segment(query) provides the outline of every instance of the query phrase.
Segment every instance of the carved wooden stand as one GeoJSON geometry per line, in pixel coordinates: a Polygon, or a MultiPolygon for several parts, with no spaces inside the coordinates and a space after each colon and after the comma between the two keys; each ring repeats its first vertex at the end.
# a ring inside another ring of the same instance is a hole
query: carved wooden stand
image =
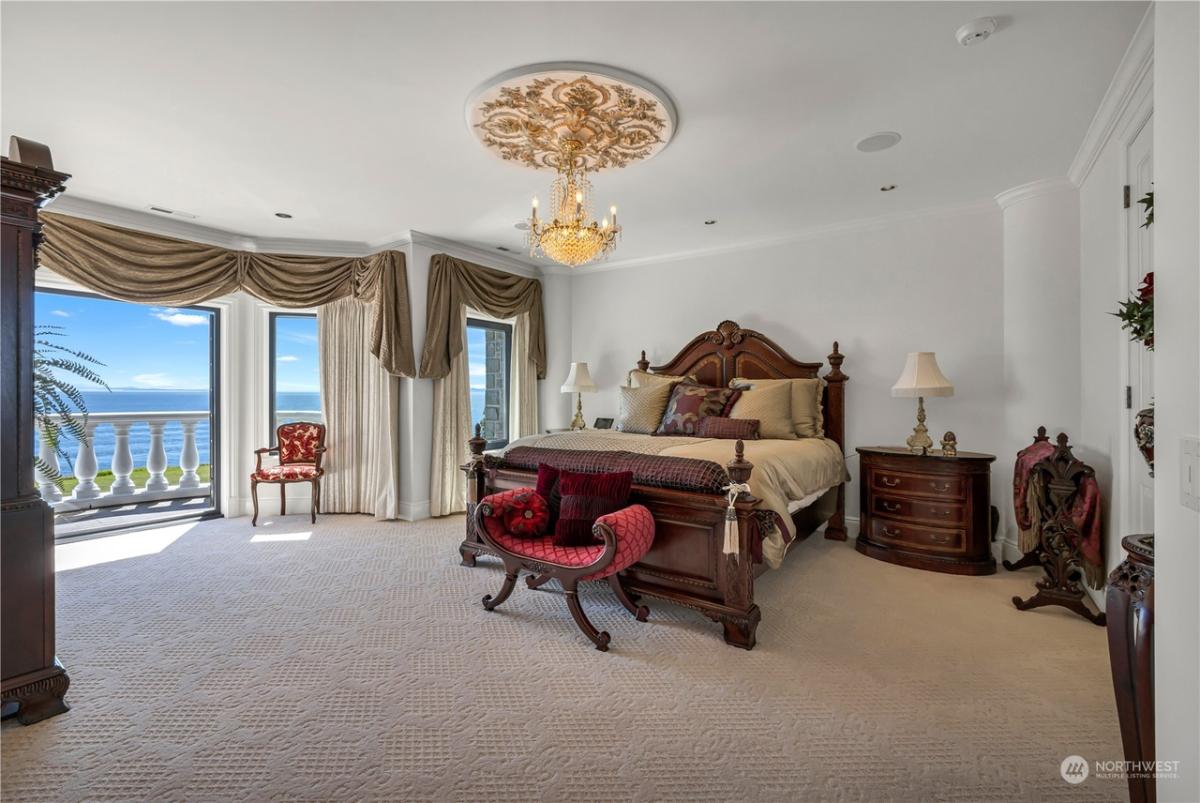
{"type": "MultiPolygon", "coordinates": [[[[1032,597],[1022,600],[1018,595],[1012,598],[1013,605],[1022,611],[1050,605],[1065,607],[1099,626],[1105,626],[1106,614],[1093,611],[1086,601],[1086,592],[1081,581],[1084,576],[1083,561],[1069,534],[1080,535],[1070,515],[1070,503],[1079,490],[1082,479],[1093,475],[1093,470],[1073,456],[1066,433],[1060,433],[1057,438],[1057,447],[1051,457],[1036,464],[1032,471],[1044,473],[1048,499],[1042,511],[1039,546],[1014,564],[1004,563],[1009,570],[1024,567],[1034,553],[1045,572],[1045,577],[1035,583],[1038,590],[1032,597]]],[[[1044,440],[1045,428],[1039,428],[1039,439],[1044,440]]]]}
{"type": "MultiPolygon", "coordinates": [[[[1129,556],[1109,575],[1106,601],[1109,649],[1115,695],[1126,762],[1154,762],[1156,753],[1155,747],[1153,625],[1154,611],[1154,535],[1133,535],[1123,539],[1122,544],[1129,556]]],[[[1156,782],[1151,773],[1149,777],[1127,777],[1130,803],[1153,803],[1156,799],[1156,782]]]]}

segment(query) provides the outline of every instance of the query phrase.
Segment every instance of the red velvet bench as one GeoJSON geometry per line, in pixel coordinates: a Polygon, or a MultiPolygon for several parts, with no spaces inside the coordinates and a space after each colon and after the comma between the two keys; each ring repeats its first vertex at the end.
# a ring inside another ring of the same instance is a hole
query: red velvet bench
{"type": "Polygon", "coordinates": [[[611,635],[595,628],[582,610],[577,593],[577,582],[606,579],[621,604],[640,621],[647,621],[648,607],[637,605],[622,584],[618,573],[640,560],[650,548],[654,538],[654,522],[648,508],[636,504],[598,518],[593,527],[593,535],[602,542],[585,546],[556,547],[551,536],[530,538],[512,535],[505,528],[503,516],[508,501],[520,494],[529,494],[532,489],[522,488],[509,490],[487,496],[476,506],[473,524],[479,536],[500,558],[505,568],[504,584],[496,596],[486,595],[481,601],[486,610],[492,611],[510,597],[521,569],[533,573],[525,579],[529,588],[537,588],[551,579],[557,579],[565,591],[567,604],[575,622],[600,651],[607,651],[611,635]]]}

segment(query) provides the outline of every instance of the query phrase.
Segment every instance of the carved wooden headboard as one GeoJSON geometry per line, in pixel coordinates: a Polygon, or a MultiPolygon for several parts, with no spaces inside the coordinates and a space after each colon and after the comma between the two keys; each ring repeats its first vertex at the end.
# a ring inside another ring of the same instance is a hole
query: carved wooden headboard
{"type": "MultiPolygon", "coordinates": [[[[663,365],[649,366],[644,350],[637,364],[640,369],[675,375],[694,375],[701,384],[724,387],[735,377],[755,379],[778,378],[817,378],[823,362],[798,362],[771,340],[757,331],[741,328],[735,321],[722,321],[716,329],[698,335],[671,360],[663,365]]],[[[823,377],[827,383],[823,403],[825,436],[845,448],[844,384],[849,377],[840,370],[844,359],[835,340],[832,353],[828,357],[830,371],[823,377]]]]}

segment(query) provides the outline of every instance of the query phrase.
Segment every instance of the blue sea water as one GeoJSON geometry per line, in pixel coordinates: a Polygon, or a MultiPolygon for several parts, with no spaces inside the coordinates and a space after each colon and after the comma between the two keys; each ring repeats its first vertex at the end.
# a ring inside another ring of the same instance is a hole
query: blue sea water
{"type": "MultiPolygon", "coordinates": [[[[210,395],[208,391],[137,390],[118,389],[110,392],[102,390],[82,391],[89,413],[120,412],[181,412],[210,411],[210,395]]],[[[100,424],[95,431],[93,442],[99,470],[110,469],[115,443],[113,429],[109,424],[100,424]]],[[[320,410],[320,393],[279,392],[276,405],[279,411],[296,410],[313,411],[320,410]]],[[[144,423],[131,425],[129,437],[135,467],[145,467],[150,445],[149,426],[144,423]]],[[[164,429],[164,444],[169,466],[178,466],[183,443],[182,426],[177,422],[170,422],[164,429]]],[[[196,442],[201,464],[209,463],[212,450],[210,421],[205,419],[196,426],[196,442]]],[[[61,444],[71,459],[71,465],[64,464],[60,458],[60,470],[69,475],[78,450],[78,443],[65,432],[61,444]]]]}

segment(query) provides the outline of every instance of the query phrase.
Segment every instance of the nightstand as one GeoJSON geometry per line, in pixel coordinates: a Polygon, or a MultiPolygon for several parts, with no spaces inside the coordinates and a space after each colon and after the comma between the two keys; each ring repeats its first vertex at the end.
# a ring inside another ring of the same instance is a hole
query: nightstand
{"type": "Polygon", "coordinates": [[[920,456],[900,447],[864,447],[856,449],[860,457],[860,533],[855,543],[858,551],[870,557],[914,568],[958,574],[982,575],[996,572],[996,562],[990,549],[995,517],[990,504],[990,464],[996,459],[993,455],[961,451],[955,456],[943,456],[939,451],[920,456]]]}

